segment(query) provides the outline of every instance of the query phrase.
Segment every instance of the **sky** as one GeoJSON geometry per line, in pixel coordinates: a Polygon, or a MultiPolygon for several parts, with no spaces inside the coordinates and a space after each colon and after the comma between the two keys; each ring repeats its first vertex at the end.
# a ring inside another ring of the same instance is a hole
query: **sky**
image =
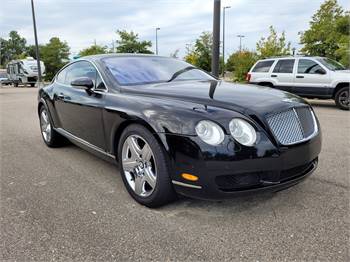
{"type": "MultiPolygon", "coordinates": [[[[159,55],[168,56],[179,48],[180,58],[186,54],[186,45],[193,45],[197,37],[204,31],[212,31],[212,24],[213,0],[34,0],[36,15],[39,43],[47,43],[51,37],[57,36],[68,43],[71,48],[71,56],[75,55],[82,49],[92,45],[95,40],[97,44],[112,47],[112,42],[118,39],[117,30],[131,30],[139,34],[140,40],[149,40],[153,42],[152,50],[155,51],[155,28],[159,27],[158,36],[159,55]]],[[[300,49],[298,32],[302,31],[307,29],[312,15],[316,12],[323,0],[222,0],[222,6],[231,6],[226,12],[225,53],[229,54],[239,49],[239,42],[238,33],[245,36],[242,40],[243,47],[255,51],[257,41],[262,37],[268,35],[270,24],[280,33],[285,30],[287,39],[295,49],[300,49]]],[[[34,43],[33,29],[30,0],[1,0],[0,9],[0,37],[6,38],[11,30],[16,30],[26,38],[29,45],[34,43]]],[[[339,4],[346,10],[350,10],[350,0],[338,0],[339,4]]]]}

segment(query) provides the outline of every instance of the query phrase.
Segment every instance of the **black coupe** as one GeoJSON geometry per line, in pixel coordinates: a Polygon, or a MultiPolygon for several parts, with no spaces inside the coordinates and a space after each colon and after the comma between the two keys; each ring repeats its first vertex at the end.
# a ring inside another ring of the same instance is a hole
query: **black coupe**
{"type": "Polygon", "coordinates": [[[38,110],[43,141],[50,147],[62,146],[67,139],[76,144],[107,159],[118,162],[122,178],[129,193],[138,202],[151,208],[167,203],[176,197],[176,193],[204,199],[214,199],[245,193],[268,190],[277,191],[294,185],[312,173],[316,168],[321,147],[321,133],[318,121],[312,109],[306,101],[292,94],[264,87],[228,83],[217,79],[209,74],[182,61],[170,58],[150,55],[117,55],[113,54],[92,56],[79,59],[67,65],[58,72],[51,84],[39,89],[38,110]]]}

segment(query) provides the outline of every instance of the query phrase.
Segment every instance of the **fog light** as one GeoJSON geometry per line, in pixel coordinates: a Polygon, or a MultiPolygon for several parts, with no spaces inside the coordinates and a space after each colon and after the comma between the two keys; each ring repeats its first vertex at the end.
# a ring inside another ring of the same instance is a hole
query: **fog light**
{"type": "Polygon", "coordinates": [[[194,175],[186,173],[183,173],[181,174],[182,178],[183,178],[190,181],[197,181],[198,179],[198,177],[194,175]]]}

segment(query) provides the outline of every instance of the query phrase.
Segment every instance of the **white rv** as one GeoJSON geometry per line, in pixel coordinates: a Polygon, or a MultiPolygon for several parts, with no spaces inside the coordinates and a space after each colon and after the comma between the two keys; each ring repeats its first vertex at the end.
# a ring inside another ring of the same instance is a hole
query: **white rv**
{"type": "MultiPolygon", "coordinates": [[[[8,63],[7,68],[7,72],[9,80],[13,83],[16,88],[19,84],[30,84],[30,86],[34,86],[38,79],[38,71],[37,62],[34,58],[30,57],[25,58],[27,59],[15,60],[14,60],[8,63]]],[[[45,68],[44,63],[41,60],[40,62],[41,71],[43,77],[45,73],[45,68]]]]}

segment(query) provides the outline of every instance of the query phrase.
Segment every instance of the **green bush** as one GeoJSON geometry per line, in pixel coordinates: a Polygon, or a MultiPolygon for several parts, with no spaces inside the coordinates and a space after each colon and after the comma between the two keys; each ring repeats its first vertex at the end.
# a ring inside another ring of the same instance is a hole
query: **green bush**
{"type": "Polygon", "coordinates": [[[226,66],[227,71],[229,71],[233,72],[233,80],[241,82],[245,81],[246,74],[258,59],[258,57],[256,53],[248,50],[243,50],[240,52],[238,51],[230,55],[230,56],[227,61],[226,66]]]}

